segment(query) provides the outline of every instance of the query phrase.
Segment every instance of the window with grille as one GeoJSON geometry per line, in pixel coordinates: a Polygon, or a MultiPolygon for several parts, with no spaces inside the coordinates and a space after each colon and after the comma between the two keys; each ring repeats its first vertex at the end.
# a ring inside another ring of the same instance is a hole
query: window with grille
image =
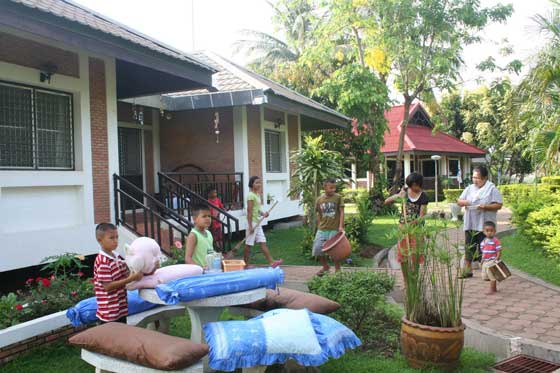
{"type": "Polygon", "coordinates": [[[74,164],[72,106],[72,95],[52,91],[0,82],[0,168],[31,169],[74,169],[74,164]]]}
{"type": "Polygon", "coordinates": [[[458,175],[459,167],[459,160],[457,159],[449,159],[448,165],[449,175],[454,177],[458,175]]]}
{"type": "Polygon", "coordinates": [[[265,141],[266,163],[266,172],[284,172],[283,161],[285,156],[284,149],[284,145],[282,139],[282,133],[274,131],[265,131],[265,141]]]}

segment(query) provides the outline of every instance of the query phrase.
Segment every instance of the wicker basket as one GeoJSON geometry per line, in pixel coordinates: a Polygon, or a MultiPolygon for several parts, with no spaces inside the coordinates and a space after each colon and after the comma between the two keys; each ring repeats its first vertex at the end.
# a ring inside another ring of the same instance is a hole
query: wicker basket
{"type": "Polygon", "coordinates": [[[229,272],[233,271],[244,270],[246,263],[242,260],[223,260],[223,266],[224,272],[229,272]]]}

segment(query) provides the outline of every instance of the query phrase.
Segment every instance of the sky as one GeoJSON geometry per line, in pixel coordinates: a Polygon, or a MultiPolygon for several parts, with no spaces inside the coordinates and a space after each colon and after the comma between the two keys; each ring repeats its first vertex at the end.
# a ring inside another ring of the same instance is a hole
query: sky
{"type": "MultiPolygon", "coordinates": [[[[278,33],[271,21],[273,11],[265,0],[78,0],[74,1],[169,45],[186,52],[194,50],[211,50],[242,65],[247,62],[243,55],[233,53],[232,44],[240,38],[240,30],[251,29],[273,34],[278,33]]],[[[545,41],[536,28],[532,17],[538,13],[546,13],[552,8],[548,0],[506,0],[501,2],[514,4],[514,13],[506,24],[491,24],[480,34],[484,42],[466,47],[464,54],[465,65],[461,72],[463,82],[458,86],[467,89],[472,89],[479,85],[480,80],[489,82],[504,73],[482,73],[476,69],[477,64],[489,56],[493,56],[501,66],[515,58],[521,60],[525,65],[522,75],[531,61],[530,57],[540,49],[545,41]],[[499,53],[501,41],[506,38],[515,52],[507,57],[501,57],[499,53]]],[[[500,2],[496,0],[481,0],[482,5],[491,6],[500,2]]],[[[519,82],[520,76],[511,75],[512,82],[519,82]]]]}

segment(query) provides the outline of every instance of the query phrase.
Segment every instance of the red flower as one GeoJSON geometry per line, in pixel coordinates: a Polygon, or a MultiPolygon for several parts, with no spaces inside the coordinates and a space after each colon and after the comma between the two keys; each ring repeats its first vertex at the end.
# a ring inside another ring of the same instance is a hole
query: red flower
{"type": "Polygon", "coordinates": [[[45,287],[49,287],[51,285],[51,281],[49,279],[43,278],[37,282],[41,282],[42,286],[45,287]]]}
{"type": "Polygon", "coordinates": [[[40,277],[38,277],[34,280],[39,283],[40,282],[42,282],[40,281],[44,278],[40,277]]]}
{"type": "Polygon", "coordinates": [[[71,294],[72,297],[76,297],[78,295],[77,291],[72,291],[71,294]]]}
{"type": "Polygon", "coordinates": [[[81,277],[85,276],[84,275],[84,273],[80,271],[79,273],[78,271],[78,276],[81,277]]]}
{"type": "Polygon", "coordinates": [[[31,285],[34,281],[34,279],[32,278],[30,278],[26,280],[26,284],[31,285]]]}
{"type": "Polygon", "coordinates": [[[57,276],[53,275],[50,277],[51,281],[53,281],[57,278],[55,277],[57,276]]]}
{"type": "Polygon", "coordinates": [[[95,284],[95,281],[92,279],[91,279],[88,281],[92,284],[95,284]]]}
{"type": "Polygon", "coordinates": [[[43,304],[47,304],[47,300],[43,299],[41,303],[43,304]]]}
{"type": "Polygon", "coordinates": [[[15,307],[16,310],[20,311],[24,309],[23,305],[19,304],[16,304],[15,307]]]}

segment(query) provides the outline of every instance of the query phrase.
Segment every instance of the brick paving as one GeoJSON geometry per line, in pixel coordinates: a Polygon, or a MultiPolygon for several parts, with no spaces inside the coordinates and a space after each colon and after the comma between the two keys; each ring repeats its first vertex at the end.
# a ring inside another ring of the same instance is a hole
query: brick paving
{"type": "MultiPolygon", "coordinates": [[[[466,280],[463,311],[463,317],[477,322],[483,326],[503,335],[514,337],[522,337],[547,343],[560,345],[560,288],[551,285],[547,286],[515,273],[508,279],[498,285],[498,294],[490,296],[485,295],[490,285],[480,278],[480,270],[475,270],[473,278],[466,280]]],[[[319,267],[307,266],[283,266],[287,283],[306,283],[318,271],[319,267]]],[[[498,230],[502,231],[510,228],[509,219],[512,213],[504,208],[498,216],[498,230]]],[[[396,291],[402,290],[402,277],[399,270],[375,269],[379,271],[386,271],[394,275],[397,282],[396,291]]],[[[450,238],[463,242],[463,233],[452,228],[449,233],[450,238]]],[[[356,270],[349,267],[342,270],[356,270]]],[[[364,267],[358,270],[366,270],[364,267]]]]}

